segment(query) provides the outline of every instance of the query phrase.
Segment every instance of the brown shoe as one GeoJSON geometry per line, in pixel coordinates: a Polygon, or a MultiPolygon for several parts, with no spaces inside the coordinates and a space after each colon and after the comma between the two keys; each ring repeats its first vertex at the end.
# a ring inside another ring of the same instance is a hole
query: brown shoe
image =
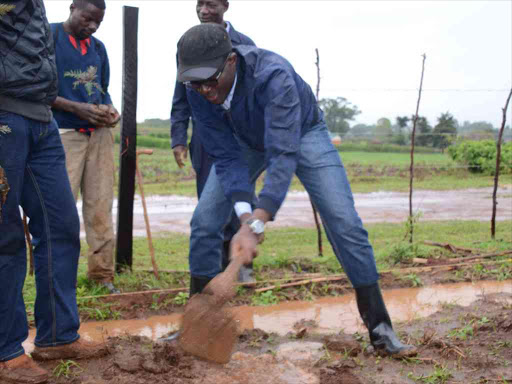
{"type": "Polygon", "coordinates": [[[25,354],[14,359],[4,362],[0,362],[0,383],[31,384],[37,384],[46,383],[49,377],[48,372],[42,368],[28,356],[25,354]]]}
{"type": "Polygon", "coordinates": [[[73,359],[94,358],[103,356],[108,353],[108,349],[106,343],[99,343],[87,341],[81,338],[72,343],[64,345],[48,347],[35,347],[34,351],[31,354],[34,360],[41,361],[63,359],[73,359]]]}

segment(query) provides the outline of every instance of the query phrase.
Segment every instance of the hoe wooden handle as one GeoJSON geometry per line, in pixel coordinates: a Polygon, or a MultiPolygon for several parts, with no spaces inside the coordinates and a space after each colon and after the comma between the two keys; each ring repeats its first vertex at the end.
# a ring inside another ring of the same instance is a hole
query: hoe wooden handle
{"type": "Polygon", "coordinates": [[[228,301],[235,296],[234,286],[238,278],[239,271],[243,264],[241,257],[234,257],[231,261],[225,271],[216,276],[205,288],[203,292],[214,296],[218,304],[221,305],[228,301]]]}

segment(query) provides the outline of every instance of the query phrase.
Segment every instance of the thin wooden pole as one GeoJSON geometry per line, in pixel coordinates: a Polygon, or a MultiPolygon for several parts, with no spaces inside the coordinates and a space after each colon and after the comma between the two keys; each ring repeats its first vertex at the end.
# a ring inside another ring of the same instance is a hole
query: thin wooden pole
{"type": "MultiPolygon", "coordinates": [[[[314,219],[317,230],[318,253],[321,258],[323,255],[322,232],[322,229],[318,215],[318,213],[310,197],[310,202],[312,207],[314,219]]],[[[319,50],[315,48],[316,54],[317,77],[317,81],[316,94],[317,102],[319,101],[320,83],[320,67],[319,50]]]]}
{"type": "Polygon", "coordinates": [[[23,213],[23,222],[25,235],[26,239],[27,247],[29,251],[29,275],[32,276],[34,275],[34,265],[33,248],[32,244],[31,237],[28,225],[26,213],[24,211],[23,213]]]}
{"type": "Polygon", "coordinates": [[[493,200],[492,212],[491,223],[491,235],[492,239],[495,239],[496,221],[497,199],[497,191],[499,178],[501,158],[501,148],[502,138],[506,121],[507,110],[510,100],[512,96],[512,89],[511,89],[507,98],[505,106],[502,111],[503,115],[502,120],[502,124],[499,133],[498,139],[496,144],[497,148],[496,165],[495,175],[494,179],[493,200]]]}
{"type": "Polygon", "coordinates": [[[137,150],[136,165],[136,173],[140,191],[143,208],[144,216],[146,227],[147,236],[148,244],[149,249],[153,268],[153,272],[156,278],[159,279],[158,267],[156,262],[154,249],[153,245],[151,232],[145,197],[143,187],[143,177],[140,171],[139,166],[139,156],[143,154],[149,155],[153,155],[153,150],[137,150]]]}
{"type": "Polygon", "coordinates": [[[414,167],[414,157],[415,139],[416,127],[419,114],[419,109],[421,98],[424,73],[425,66],[426,54],[423,54],[422,68],[420,84],[418,97],[416,111],[413,126],[411,142],[411,149],[410,156],[411,160],[410,167],[410,177],[409,200],[409,241],[412,245],[413,241],[414,220],[413,217],[413,205],[412,201],[413,193],[414,167]]]}

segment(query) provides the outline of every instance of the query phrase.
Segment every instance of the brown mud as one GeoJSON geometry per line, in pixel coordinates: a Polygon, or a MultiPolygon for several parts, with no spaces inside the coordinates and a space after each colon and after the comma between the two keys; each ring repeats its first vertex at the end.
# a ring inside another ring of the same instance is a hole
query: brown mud
{"type": "MultiPolygon", "coordinates": [[[[253,302],[257,289],[272,289],[272,283],[260,283],[252,287],[240,287],[237,296],[227,304],[234,307],[271,304],[279,302],[309,301],[352,293],[351,285],[345,275],[326,276],[314,275],[318,266],[308,260],[301,260],[280,269],[270,269],[260,271],[269,279],[281,279],[272,291],[262,292],[257,303],[253,302]],[[289,281],[297,281],[303,281],[302,285],[290,287],[283,287],[289,281]],[[294,273],[295,268],[304,273],[294,273]],[[320,279],[325,281],[315,281],[315,277],[320,279]]],[[[427,264],[401,264],[391,271],[381,271],[380,286],[386,290],[399,288],[428,287],[432,285],[491,280],[512,280],[512,259],[479,259],[466,262],[452,263],[449,258],[439,258],[423,259],[427,264]]],[[[183,313],[183,306],[176,302],[182,292],[188,292],[187,288],[163,291],[146,291],[101,297],[88,300],[79,300],[81,322],[95,320],[94,315],[99,310],[104,310],[106,314],[105,319],[114,318],[109,324],[116,324],[117,319],[146,319],[150,317],[175,316],[183,313]]],[[[180,287],[188,287],[188,276],[183,275],[180,287]]],[[[155,331],[147,329],[143,336],[151,337],[155,331]]],[[[165,332],[172,330],[167,326],[165,332]]]]}
{"type": "Polygon", "coordinates": [[[301,384],[452,383],[512,383],[512,282],[507,281],[492,293],[487,289],[481,289],[477,300],[466,306],[457,304],[444,287],[432,287],[429,294],[419,293],[415,296],[432,295],[439,289],[442,301],[428,317],[417,316],[402,322],[395,321],[395,328],[402,340],[420,348],[417,358],[398,360],[377,356],[370,346],[366,332],[345,331],[319,334],[318,320],[304,318],[296,321],[286,334],[278,334],[259,329],[247,330],[240,335],[236,349],[229,364],[219,365],[197,359],[183,352],[177,342],[163,343],[139,336],[118,336],[108,338],[111,353],[102,359],[42,363],[52,374],[49,384],[60,383],[129,383],[140,384],[181,383],[290,384],[301,384]]]}

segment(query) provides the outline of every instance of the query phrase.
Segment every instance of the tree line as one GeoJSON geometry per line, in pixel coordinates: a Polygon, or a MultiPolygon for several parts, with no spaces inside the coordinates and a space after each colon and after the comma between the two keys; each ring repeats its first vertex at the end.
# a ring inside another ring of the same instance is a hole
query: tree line
{"type": "MultiPolygon", "coordinates": [[[[333,135],[338,135],[345,140],[366,140],[376,143],[388,143],[400,145],[409,145],[414,120],[414,116],[396,116],[394,123],[388,117],[382,117],[373,125],[360,124],[350,125],[361,112],[358,108],[343,97],[320,99],[319,104],[323,111],[327,125],[333,135]]],[[[443,150],[451,145],[459,138],[474,140],[480,140],[497,139],[498,129],[490,123],[483,121],[472,122],[464,121],[461,125],[449,111],[440,114],[435,125],[431,124],[425,116],[419,116],[416,125],[416,132],[415,145],[438,148],[443,150]]],[[[512,131],[508,125],[505,130],[504,141],[512,141],[512,131]]]]}

